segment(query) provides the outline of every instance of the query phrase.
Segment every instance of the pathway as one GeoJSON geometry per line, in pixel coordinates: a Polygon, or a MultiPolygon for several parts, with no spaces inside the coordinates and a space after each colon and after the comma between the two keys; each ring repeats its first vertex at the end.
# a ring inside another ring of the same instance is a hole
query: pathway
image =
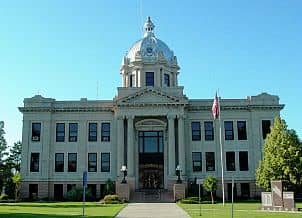
{"type": "Polygon", "coordinates": [[[175,203],[130,203],[115,217],[118,218],[189,218],[189,215],[175,203]]]}

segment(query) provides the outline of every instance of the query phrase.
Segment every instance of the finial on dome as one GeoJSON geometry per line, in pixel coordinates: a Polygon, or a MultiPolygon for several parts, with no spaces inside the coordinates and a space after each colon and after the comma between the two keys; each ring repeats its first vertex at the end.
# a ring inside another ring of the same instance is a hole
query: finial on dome
{"type": "Polygon", "coordinates": [[[150,36],[154,36],[154,30],[155,26],[151,20],[150,16],[148,16],[147,20],[144,25],[144,37],[150,36]]]}

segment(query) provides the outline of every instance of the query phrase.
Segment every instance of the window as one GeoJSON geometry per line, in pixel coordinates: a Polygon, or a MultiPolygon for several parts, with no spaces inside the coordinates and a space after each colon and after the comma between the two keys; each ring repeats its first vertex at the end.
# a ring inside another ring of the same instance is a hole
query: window
{"type": "Polygon", "coordinates": [[[55,156],[55,172],[64,172],[64,153],[56,153],[55,156]]]}
{"type": "Polygon", "coordinates": [[[78,128],[78,123],[69,123],[69,142],[77,142],[78,128]]]}
{"type": "Polygon", "coordinates": [[[146,81],[146,86],[154,86],[154,72],[146,72],[146,79],[145,77],[146,81]]]}
{"type": "Polygon", "coordinates": [[[37,199],[38,195],[38,184],[29,184],[29,199],[37,199]]]}
{"type": "Polygon", "coordinates": [[[131,74],[129,78],[129,84],[130,82],[129,86],[131,87],[134,87],[135,81],[135,75],[131,74]]]}
{"type": "Polygon", "coordinates": [[[206,152],[206,171],[215,171],[215,153],[213,152],[206,152]]]}
{"type": "Polygon", "coordinates": [[[96,188],[96,184],[88,184],[87,187],[88,190],[89,188],[91,195],[88,199],[88,200],[93,201],[97,200],[96,199],[97,193],[96,188]]]}
{"type": "Polygon", "coordinates": [[[214,135],[213,122],[211,121],[207,121],[209,122],[204,122],[205,139],[207,141],[214,140],[214,135]]]}
{"type": "Polygon", "coordinates": [[[192,152],[193,169],[193,171],[202,171],[202,153],[200,152],[192,152]]]}
{"type": "Polygon", "coordinates": [[[77,170],[77,153],[68,153],[68,172],[76,172],[77,170]]]}
{"type": "Polygon", "coordinates": [[[250,188],[249,183],[241,183],[241,198],[244,199],[250,199],[250,188]]]}
{"type": "Polygon", "coordinates": [[[89,123],[89,132],[88,141],[97,141],[97,123],[89,123]]]}
{"type": "Polygon", "coordinates": [[[139,131],[139,149],[140,153],[162,153],[163,151],[163,132],[161,131],[139,131]]]}
{"type": "Polygon", "coordinates": [[[95,153],[88,153],[88,172],[96,172],[97,170],[97,154],[95,153]]]}
{"type": "Polygon", "coordinates": [[[235,152],[226,152],[226,165],[227,171],[235,171],[235,152]]]}
{"type": "Polygon", "coordinates": [[[41,123],[32,123],[32,141],[40,141],[41,131],[41,123]]]}
{"type": "Polygon", "coordinates": [[[237,121],[238,138],[238,140],[247,140],[247,136],[246,125],[246,121],[237,121]]]}
{"type": "Polygon", "coordinates": [[[233,125],[233,121],[226,121],[224,122],[225,134],[225,140],[234,140],[233,125]]]}
{"type": "Polygon", "coordinates": [[[198,122],[193,122],[191,123],[192,137],[192,141],[200,141],[201,139],[200,123],[198,122]]]}
{"type": "Polygon", "coordinates": [[[110,153],[101,153],[101,172],[110,172],[110,153]]]}
{"type": "Polygon", "coordinates": [[[56,142],[64,142],[65,138],[65,123],[57,123],[56,126],[56,142]]]}
{"type": "Polygon", "coordinates": [[[54,184],[54,200],[58,200],[59,201],[63,200],[63,184],[54,184]]]}
{"type": "Polygon", "coordinates": [[[169,74],[164,74],[164,84],[166,87],[170,87],[170,78],[169,74]]]}
{"type": "Polygon", "coordinates": [[[39,172],[39,153],[31,153],[30,166],[30,172],[39,172]]]}
{"type": "Polygon", "coordinates": [[[239,159],[240,171],[247,171],[249,170],[248,163],[248,151],[240,151],[239,154],[239,159]]]}
{"type": "Polygon", "coordinates": [[[262,133],[263,139],[266,139],[267,134],[271,133],[270,132],[270,128],[271,122],[270,120],[262,120],[262,133]]]}
{"type": "Polygon", "coordinates": [[[110,141],[110,123],[102,123],[101,128],[101,141],[110,141]]]}
{"type": "Polygon", "coordinates": [[[67,184],[67,192],[71,191],[72,189],[76,188],[76,184],[67,184]]]}

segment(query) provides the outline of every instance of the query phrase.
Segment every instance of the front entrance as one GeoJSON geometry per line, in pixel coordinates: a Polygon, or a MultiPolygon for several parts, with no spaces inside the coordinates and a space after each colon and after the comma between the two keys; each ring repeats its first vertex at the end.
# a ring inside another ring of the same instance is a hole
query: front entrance
{"type": "Polygon", "coordinates": [[[139,189],[164,189],[164,154],[163,131],[139,131],[139,189]]]}

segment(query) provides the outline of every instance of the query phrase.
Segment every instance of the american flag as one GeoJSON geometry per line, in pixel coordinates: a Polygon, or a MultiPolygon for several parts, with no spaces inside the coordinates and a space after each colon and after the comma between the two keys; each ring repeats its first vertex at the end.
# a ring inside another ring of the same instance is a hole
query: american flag
{"type": "Polygon", "coordinates": [[[219,100],[217,95],[217,91],[213,102],[212,109],[212,114],[214,119],[217,119],[219,116],[220,111],[219,100]]]}

